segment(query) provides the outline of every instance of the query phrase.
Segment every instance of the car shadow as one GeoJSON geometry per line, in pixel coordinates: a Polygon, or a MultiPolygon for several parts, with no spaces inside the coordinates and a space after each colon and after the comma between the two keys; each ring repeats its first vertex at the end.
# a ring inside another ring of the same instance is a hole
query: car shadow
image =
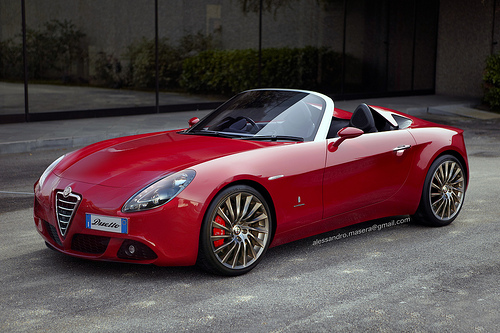
{"type": "MultiPolygon", "coordinates": [[[[169,280],[185,280],[194,281],[201,279],[206,282],[207,280],[217,280],[221,277],[205,272],[196,266],[170,267],[162,267],[151,265],[115,262],[95,261],[73,257],[46,248],[14,258],[21,266],[31,265],[30,269],[44,275],[75,275],[88,278],[136,278],[142,281],[169,280]]],[[[370,238],[384,237],[388,234],[394,235],[400,233],[404,229],[413,229],[409,234],[419,233],[423,230],[433,229],[414,223],[407,215],[374,220],[331,231],[275,247],[268,250],[256,270],[252,271],[248,274],[268,274],[285,261],[293,261],[300,266],[300,257],[305,256],[313,259],[316,255],[320,256],[325,249],[338,246],[355,248],[370,238]]],[[[340,257],[329,259],[329,264],[334,265],[340,257]]]]}

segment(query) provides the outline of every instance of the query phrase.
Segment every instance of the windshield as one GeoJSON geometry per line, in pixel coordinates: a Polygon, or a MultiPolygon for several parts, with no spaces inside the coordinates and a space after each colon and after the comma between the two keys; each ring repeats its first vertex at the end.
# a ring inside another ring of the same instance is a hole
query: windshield
{"type": "Polygon", "coordinates": [[[313,140],[315,136],[322,118],[325,107],[325,101],[321,98],[308,92],[280,90],[255,90],[242,93],[234,97],[187,131],[188,134],[216,135],[252,139],[261,139],[266,138],[282,140],[309,141],[313,140]]]}

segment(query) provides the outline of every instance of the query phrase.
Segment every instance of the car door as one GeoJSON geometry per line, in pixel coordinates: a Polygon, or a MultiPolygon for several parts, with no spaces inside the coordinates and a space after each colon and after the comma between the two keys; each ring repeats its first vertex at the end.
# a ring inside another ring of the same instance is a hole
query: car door
{"type": "Polygon", "coordinates": [[[412,146],[416,144],[408,130],[395,130],[386,132],[368,133],[352,138],[337,138],[328,140],[328,145],[323,185],[324,218],[352,211],[386,200],[399,190],[407,178],[413,157],[413,151],[412,146]]]}

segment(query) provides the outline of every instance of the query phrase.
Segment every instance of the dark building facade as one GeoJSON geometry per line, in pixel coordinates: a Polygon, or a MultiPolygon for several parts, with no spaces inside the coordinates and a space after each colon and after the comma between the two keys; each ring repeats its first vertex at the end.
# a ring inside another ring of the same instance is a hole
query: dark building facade
{"type": "MultiPolygon", "coordinates": [[[[261,29],[259,34],[259,14],[251,5],[260,1],[226,0],[147,0],[141,1],[125,0],[25,0],[26,26],[30,29],[38,29],[51,20],[68,21],[86,33],[84,51],[87,56],[86,60],[72,68],[80,76],[88,78],[95,74],[95,63],[98,55],[104,53],[120,60],[130,44],[143,38],[155,39],[155,9],[158,16],[158,36],[174,43],[186,35],[199,33],[211,37],[215,46],[221,49],[247,49],[289,47],[293,48],[310,46],[327,48],[339,54],[341,65],[336,78],[326,85],[326,92],[338,96],[371,96],[397,94],[433,93],[477,97],[482,95],[482,74],[486,58],[500,49],[497,42],[500,37],[499,0],[291,0],[280,6],[272,5],[263,11],[261,29]],[[243,4],[249,5],[245,12],[243,4]]],[[[21,1],[0,0],[0,42],[20,36],[22,23],[21,1]]]]}

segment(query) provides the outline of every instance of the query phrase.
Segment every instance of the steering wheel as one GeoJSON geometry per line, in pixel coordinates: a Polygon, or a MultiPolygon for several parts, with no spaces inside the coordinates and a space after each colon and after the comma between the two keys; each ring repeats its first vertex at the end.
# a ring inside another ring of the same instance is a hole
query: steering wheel
{"type": "Polygon", "coordinates": [[[239,119],[244,119],[249,123],[253,126],[252,127],[251,129],[253,129],[255,128],[257,131],[259,128],[255,121],[252,119],[248,117],[244,116],[240,116],[236,118],[236,122],[239,119]]]}

